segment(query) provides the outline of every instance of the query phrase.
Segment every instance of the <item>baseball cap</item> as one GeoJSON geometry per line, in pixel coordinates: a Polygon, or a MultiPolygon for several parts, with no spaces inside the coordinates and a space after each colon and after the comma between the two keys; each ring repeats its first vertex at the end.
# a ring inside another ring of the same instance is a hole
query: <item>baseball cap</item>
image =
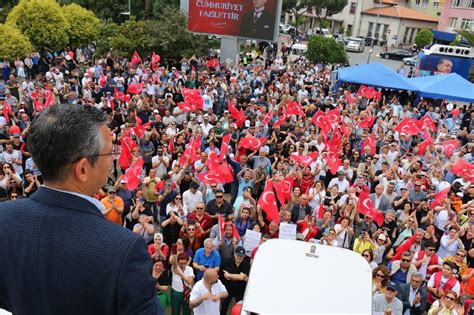
{"type": "Polygon", "coordinates": [[[15,133],[11,135],[15,138],[20,138],[20,134],[19,133],[15,133]]]}
{"type": "Polygon", "coordinates": [[[245,250],[244,247],[240,246],[237,246],[234,252],[237,256],[241,256],[242,257],[246,256],[245,250]]]}
{"type": "Polygon", "coordinates": [[[122,179],[121,182],[121,184],[127,183],[129,182],[125,179],[122,179]]]}
{"type": "Polygon", "coordinates": [[[379,234],[378,239],[383,240],[381,241],[386,241],[386,236],[383,234],[379,234]]]}
{"type": "Polygon", "coordinates": [[[107,191],[108,193],[112,192],[116,192],[115,188],[112,186],[108,188],[107,191]]]}
{"type": "Polygon", "coordinates": [[[399,288],[400,287],[396,284],[392,282],[391,282],[387,285],[387,289],[390,289],[394,291],[400,291],[399,288]]]}

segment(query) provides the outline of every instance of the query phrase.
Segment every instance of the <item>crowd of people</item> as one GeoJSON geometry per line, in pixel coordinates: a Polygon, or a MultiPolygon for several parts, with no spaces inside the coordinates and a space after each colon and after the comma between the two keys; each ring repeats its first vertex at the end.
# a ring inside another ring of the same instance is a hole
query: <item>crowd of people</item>
{"type": "Polygon", "coordinates": [[[227,314],[230,305],[242,300],[252,262],[258,247],[249,248],[245,238],[249,230],[260,233],[260,243],[279,237],[280,224],[296,224],[296,240],[343,248],[356,252],[366,259],[373,272],[373,314],[468,314],[474,299],[474,248],[473,115],[472,107],[456,105],[449,111],[445,101],[423,99],[404,91],[380,90],[380,97],[368,98],[360,94],[359,85],[334,86],[329,74],[336,67],[299,61],[288,64],[282,55],[270,60],[246,60],[245,64],[224,65],[211,58],[193,57],[164,63],[155,57],[129,61],[115,57],[112,50],[104,59],[94,58],[88,49],[68,50],[58,53],[36,53],[11,65],[6,61],[1,64],[6,87],[4,100],[0,100],[0,161],[0,196],[4,201],[28,198],[42,186],[42,175],[29,153],[29,130],[31,122],[44,108],[62,103],[93,106],[106,113],[113,143],[115,160],[106,185],[93,196],[103,205],[103,216],[143,238],[153,263],[152,275],[156,281],[157,296],[163,309],[170,307],[172,314],[227,314]],[[417,133],[399,127],[408,121],[420,122],[417,133]],[[371,211],[361,211],[362,198],[372,204],[371,211]],[[262,197],[264,192],[274,193],[273,203],[262,197]],[[461,162],[467,164],[461,171],[455,169],[461,162]],[[316,117],[324,117],[322,125],[316,117]]]}

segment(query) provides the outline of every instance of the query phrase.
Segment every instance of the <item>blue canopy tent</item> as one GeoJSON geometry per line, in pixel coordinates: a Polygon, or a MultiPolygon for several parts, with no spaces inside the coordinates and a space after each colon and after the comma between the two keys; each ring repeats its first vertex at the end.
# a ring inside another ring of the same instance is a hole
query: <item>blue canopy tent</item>
{"type": "Polygon", "coordinates": [[[370,64],[365,64],[342,68],[338,68],[338,85],[342,82],[361,84],[372,86],[381,87],[399,90],[418,91],[417,88],[408,82],[407,78],[401,76],[389,68],[379,63],[372,63],[370,64]]]}
{"type": "Polygon", "coordinates": [[[442,99],[455,100],[474,103],[474,84],[468,81],[461,76],[455,73],[450,74],[442,74],[422,77],[418,77],[407,79],[409,83],[415,86],[419,91],[419,95],[423,97],[438,99],[442,99]]]}

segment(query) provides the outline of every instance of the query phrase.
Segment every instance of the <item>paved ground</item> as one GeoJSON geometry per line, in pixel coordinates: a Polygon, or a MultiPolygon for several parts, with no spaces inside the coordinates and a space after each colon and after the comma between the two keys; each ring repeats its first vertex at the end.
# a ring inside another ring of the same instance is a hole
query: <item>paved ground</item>
{"type": "MultiPolygon", "coordinates": [[[[379,53],[382,51],[382,47],[378,46],[373,46],[373,52],[370,58],[370,63],[376,62],[381,63],[394,70],[398,69],[403,62],[396,60],[390,60],[384,59],[379,57],[379,53]]],[[[348,52],[349,60],[350,64],[353,65],[362,64],[366,64],[369,53],[370,47],[365,46],[364,52],[360,53],[352,52],[348,52]]]]}

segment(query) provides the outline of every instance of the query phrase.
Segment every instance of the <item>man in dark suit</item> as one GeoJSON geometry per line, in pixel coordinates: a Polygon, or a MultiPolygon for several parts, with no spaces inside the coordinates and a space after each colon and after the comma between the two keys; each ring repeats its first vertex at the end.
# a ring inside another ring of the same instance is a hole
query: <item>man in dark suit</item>
{"type": "Polygon", "coordinates": [[[398,293],[398,298],[402,301],[403,305],[403,310],[404,314],[416,315],[423,314],[425,309],[426,305],[427,294],[426,287],[422,286],[423,278],[423,274],[416,272],[411,275],[410,283],[401,284],[400,289],[398,293]]]}
{"type": "Polygon", "coordinates": [[[378,184],[375,188],[375,193],[370,194],[370,198],[373,203],[374,207],[384,213],[388,210],[394,209],[390,202],[389,198],[383,194],[384,190],[384,186],[382,184],[378,184]]]}
{"type": "Polygon", "coordinates": [[[121,226],[107,220],[103,214],[104,208],[99,201],[90,197],[106,184],[113,160],[118,156],[113,150],[111,132],[107,125],[105,113],[93,107],[78,105],[56,105],[43,110],[31,125],[29,139],[29,150],[37,166],[42,172],[44,185],[29,198],[0,203],[0,307],[16,314],[163,314],[156,297],[155,287],[156,283],[151,276],[152,264],[143,239],[121,226]]]}
{"type": "Polygon", "coordinates": [[[299,198],[299,202],[292,207],[291,212],[291,221],[295,224],[299,221],[305,219],[306,216],[311,215],[311,208],[308,204],[308,197],[306,194],[302,194],[299,198]]]}
{"type": "Polygon", "coordinates": [[[265,5],[268,0],[252,0],[254,8],[254,10],[244,15],[241,20],[240,29],[239,35],[243,37],[256,38],[254,39],[267,40],[272,41],[274,32],[275,22],[275,16],[271,14],[265,9],[265,5]]]}

